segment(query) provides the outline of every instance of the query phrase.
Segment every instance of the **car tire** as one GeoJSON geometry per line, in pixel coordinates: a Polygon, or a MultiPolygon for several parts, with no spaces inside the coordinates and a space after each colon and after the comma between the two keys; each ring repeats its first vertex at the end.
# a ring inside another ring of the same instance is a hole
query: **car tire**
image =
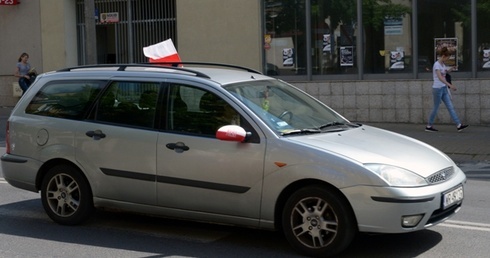
{"type": "Polygon", "coordinates": [[[90,187],[86,179],[78,169],[70,165],[62,164],[53,167],[48,171],[42,181],[41,194],[41,198],[44,209],[50,218],[57,223],[65,225],[74,225],[82,223],[90,216],[93,209],[93,199],[90,187]]]}
{"type": "Polygon", "coordinates": [[[310,186],[298,190],[292,194],[285,204],[282,215],[282,227],[286,238],[293,248],[299,252],[308,256],[321,257],[331,256],[339,253],[345,249],[352,241],[356,234],[357,230],[355,217],[345,198],[323,186],[310,186]]]}

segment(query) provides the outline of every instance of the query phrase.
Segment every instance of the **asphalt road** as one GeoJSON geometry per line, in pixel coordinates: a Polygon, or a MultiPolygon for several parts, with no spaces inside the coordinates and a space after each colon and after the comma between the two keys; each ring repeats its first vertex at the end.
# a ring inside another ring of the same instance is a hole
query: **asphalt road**
{"type": "MultiPolygon", "coordinates": [[[[61,226],[51,221],[44,211],[38,194],[14,188],[0,178],[0,257],[214,257],[301,257],[290,247],[281,233],[258,230],[151,217],[127,213],[108,211],[97,211],[87,223],[79,226],[61,226]]],[[[430,257],[487,257],[490,252],[490,206],[488,197],[490,193],[489,181],[469,179],[466,185],[464,205],[460,212],[450,220],[426,230],[405,234],[383,235],[359,235],[347,250],[337,257],[430,257]]]]}
{"type": "MultiPolygon", "coordinates": [[[[15,188],[6,183],[0,170],[0,257],[227,257],[298,257],[280,233],[265,231],[158,218],[121,212],[97,211],[91,220],[80,226],[70,227],[58,225],[50,220],[44,211],[38,194],[25,191],[15,188]]],[[[465,188],[465,199],[462,210],[450,220],[427,230],[406,234],[386,235],[359,235],[345,252],[338,257],[487,257],[490,252],[490,202],[488,197],[490,193],[490,165],[475,167],[475,163],[459,164],[468,177],[468,182],[465,188]]],[[[0,147],[5,147],[5,124],[10,110],[0,108],[0,147]]]]}

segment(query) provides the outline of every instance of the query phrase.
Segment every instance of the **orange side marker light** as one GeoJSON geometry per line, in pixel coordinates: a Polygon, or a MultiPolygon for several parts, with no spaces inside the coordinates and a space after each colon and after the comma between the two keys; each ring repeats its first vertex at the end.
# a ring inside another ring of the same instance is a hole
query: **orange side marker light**
{"type": "Polygon", "coordinates": [[[287,165],[287,163],[281,162],[274,162],[275,165],[279,167],[283,167],[287,165]]]}

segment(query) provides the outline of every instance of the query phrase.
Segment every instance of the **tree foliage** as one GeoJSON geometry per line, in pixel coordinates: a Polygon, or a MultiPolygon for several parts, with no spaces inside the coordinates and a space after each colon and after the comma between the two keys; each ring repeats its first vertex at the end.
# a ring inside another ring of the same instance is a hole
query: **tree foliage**
{"type": "MultiPolygon", "coordinates": [[[[365,27],[372,27],[375,29],[381,29],[384,23],[384,19],[387,17],[401,17],[411,12],[411,8],[405,5],[392,3],[392,0],[362,0],[363,7],[363,22],[365,27]]],[[[342,1],[327,1],[327,13],[331,18],[332,27],[335,27],[342,23],[347,24],[355,23],[357,19],[357,0],[344,0],[342,1]]]]}
{"type": "MultiPolygon", "coordinates": [[[[303,29],[306,24],[305,17],[305,0],[288,0],[286,1],[268,1],[266,4],[266,9],[269,13],[269,17],[274,19],[274,31],[281,33],[285,31],[292,31],[296,29],[303,29]]],[[[357,23],[357,0],[316,0],[312,2],[312,17],[321,13],[325,18],[330,16],[332,30],[336,28],[341,24],[353,24],[357,23]]],[[[385,17],[400,17],[412,12],[410,6],[395,3],[391,0],[363,0],[363,20],[364,26],[369,26],[375,29],[382,29],[385,17]]]]}

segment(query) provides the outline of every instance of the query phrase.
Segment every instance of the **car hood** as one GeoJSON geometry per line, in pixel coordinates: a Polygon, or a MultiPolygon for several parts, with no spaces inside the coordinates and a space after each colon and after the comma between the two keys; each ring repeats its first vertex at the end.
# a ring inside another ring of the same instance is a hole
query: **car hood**
{"type": "Polygon", "coordinates": [[[342,131],[332,132],[289,138],[291,140],[300,144],[307,145],[334,154],[365,164],[370,163],[387,164],[404,168],[420,175],[426,177],[444,168],[455,165],[453,161],[446,155],[432,146],[415,139],[400,134],[369,126],[364,125],[358,128],[342,131]]]}

